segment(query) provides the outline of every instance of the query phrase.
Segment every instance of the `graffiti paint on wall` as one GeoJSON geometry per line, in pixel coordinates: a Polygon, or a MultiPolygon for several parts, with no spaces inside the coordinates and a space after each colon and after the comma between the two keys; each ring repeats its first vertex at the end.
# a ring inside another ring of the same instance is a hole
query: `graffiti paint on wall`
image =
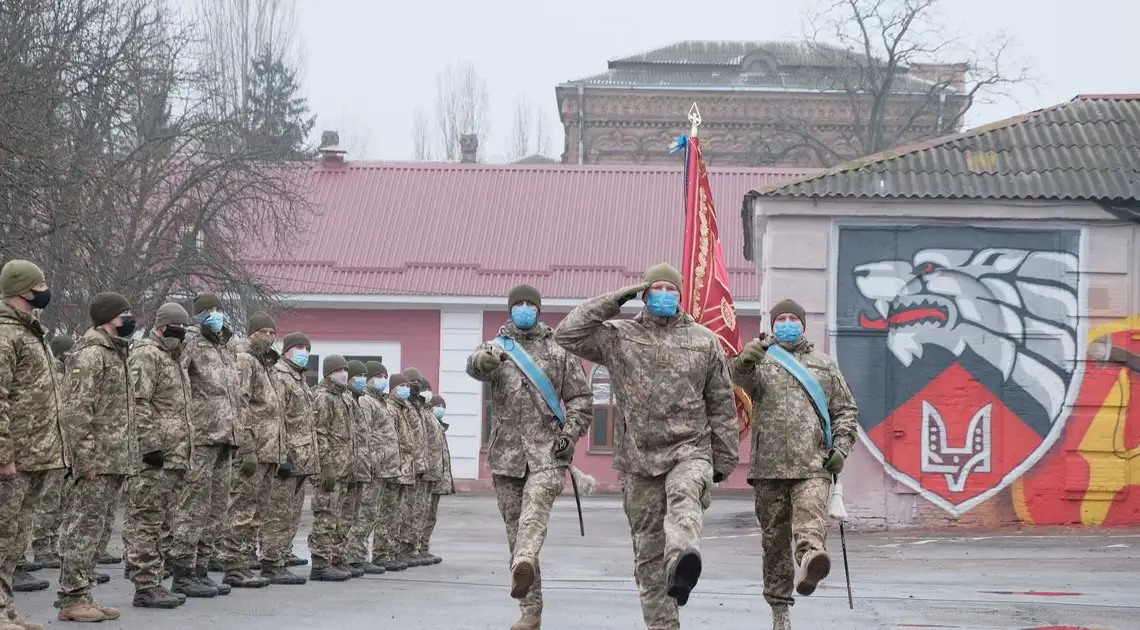
{"type": "Polygon", "coordinates": [[[836,356],[860,404],[863,442],[894,478],[954,515],[962,514],[1007,488],[1042,460],[1065,432],[1083,378],[1086,337],[1084,329],[1085,290],[1081,261],[1084,233],[1077,229],[1004,229],[963,226],[847,227],[839,229],[836,272],[836,356]]]}

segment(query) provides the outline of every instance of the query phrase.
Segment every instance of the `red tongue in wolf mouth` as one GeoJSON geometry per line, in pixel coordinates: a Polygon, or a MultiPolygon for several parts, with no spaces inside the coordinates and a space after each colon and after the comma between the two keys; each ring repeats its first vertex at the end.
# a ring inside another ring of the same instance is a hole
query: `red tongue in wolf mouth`
{"type": "Polygon", "coordinates": [[[935,307],[924,306],[893,312],[886,318],[877,317],[873,319],[864,312],[860,314],[859,319],[860,326],[867,329],[882,330],[886,329],[891,325],[899,326],[922,320],[935,319],[943,322],[947,322],[947,315],[941,310],[935,307]]]}

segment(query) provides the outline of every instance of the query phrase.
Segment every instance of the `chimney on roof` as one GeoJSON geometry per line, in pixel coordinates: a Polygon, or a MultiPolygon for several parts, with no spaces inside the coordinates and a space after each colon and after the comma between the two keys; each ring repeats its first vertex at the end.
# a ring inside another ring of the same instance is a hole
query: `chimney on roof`
{"type": "Polygon", "coordinates": [[[478,141],[478,136],[475,134],[464,134],[460,136],[461,163],[477,163],[478,141]]]}
{"type": "Polygon", "coordinates": [[[913,77],[936,85],[940,84],[959,91],[964,91],[966,83],[966,74],[969,68],[967,63],[914,63],[909,66],[908,74],[913,77]]]}
{"type": "Polygon", "coordinates": [[[322,165],[343,164],[345,159],[346,150],[340,146],[339,135],[335,130],[327,130],[322,132],[321,142],[318,151],[320,155],[320,161],[322,165]]]}

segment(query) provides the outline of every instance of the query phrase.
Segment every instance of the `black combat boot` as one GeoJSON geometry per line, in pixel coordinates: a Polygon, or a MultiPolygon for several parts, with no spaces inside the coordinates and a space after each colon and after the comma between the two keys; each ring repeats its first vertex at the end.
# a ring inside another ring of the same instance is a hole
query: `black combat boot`
{"type": "Polygon", "coordinates": [[[96,578],[92,581],[96,584],[103,584],[108,583],[111,579],[110,575],[108,574],[96,572],[93,577],[96,578]]]}
{"type": "Polygon", "coordinates": [[[172,565],[171,568],[173,579],[171,591],[176,594],[181,594],[187,597],[200,598],[211,598],[216,597],[219,593],[217,588],[200,583],[195,577],[193,571],[189,568],[172,565]]]}
{"type": "Polygon", "coordinates": [[[314,566],[311,570],[308,580],[315,581],[343,582],[348,580],[352,577],[350,573],[328,566],[318,567],[314,566]]]}
{"type": "Polygon", "coordinates": [[[349,567],[362,571],[364,575],[381,575],[387,572],[386,571],[385,567],[377,565],[371,562],[362,562],[358,563],[352,563],[349,567]]]}
{"type": "Polygon", "coordinates": [[[96,564],[103,565],[110,565],[119,564],[122,562],[122,558],[118,556],[115,556],[107,552],[103,552],[99,557],[96,564]]]}
{"type": "Polygon", "coordinates": [[[303,585],[308,581],[305,577],[294,574],[285,567],[281,566],[263,566],[260,572],[261,577],[268,580],[270,584],[277,585],[303,585]]]}
{"type": "Polygon", "coordinates": [[[60,569],[62,565],[60,555],[53,553],[35,557],[35,562],[39,564],[44,568],[51,569],[60,569]]]}
{"type": "Polygon", "coordinates": [[[47,589],[50,585],[49,581],[36,578],[26,571],[16,570],[13,575],[12,582],[12,590],[15,592],[33,592],[47,589]]]}
{"type": "Polygon", "coordinates": [[[203,567],[196,567],[194,570],[194,578],[200,583],[215,588],[220,596],[229,595],[232,589],[228,584],[220,584],[215,582],[209,577],[207,569],[203,567]]]}
{"type": "Polygon", "coordinates": [[[442,558],[433,554],[429,552],[425,552],[421,555],[429,562],[427,563],[433,565],[442,563],[442,558]]]}
{"type": "Polygon", "coordinates": [[[357,568],[346,563],[334,565],[337,570],[348,573],[351,578],[358,578],[363,577],[364,573],[362,569],[357,568]]]}
{"type": "Polygon", "coordinates": [[[136,591],[132,602],[135,607],[166,609],[170,609],[177,608],[180,604],[178,598],[161,586],[149,588],[140,591],[136,591]]]}
{"type": "Polygon", "coordinates": [[[231,586],[235,588],[262,588],[270,585],[270,580],[256,575],[248,569],[238,569],[236,570],[228,571],[223,579],[223,583],[231,586]]]}
{"type": "Polygon", "coordinates": [[[290,567],[303,566],[308,565],[309,561],[307,559],[301,558],[291,553],[285,562],[285,567],[290,567]]]}
{"type": "Polygon", "coordinates": [[[42,564],[34,560],[30,561],[22,559],[17,565],[16,569],[28,572],[35,572],[44,568],[42,564]]]}
{"type": "Polygon", "coordinates": [[[667,595],[675,599],[679,607],[686,605],[691,592],[696,586],[702,571],[702,560],[700,554],[695,551],[689,551],[682,554],[675,565],[669,573],[667,580],[667,595]]]}
{"type": "Polygon", "coordinates": [[[374,558],[373,563],[384,567],[386,571],[391,572],[405,571],[408,567],[405,563],[398,561],[395,557],[391,557],[383,560],[374,558]]]}

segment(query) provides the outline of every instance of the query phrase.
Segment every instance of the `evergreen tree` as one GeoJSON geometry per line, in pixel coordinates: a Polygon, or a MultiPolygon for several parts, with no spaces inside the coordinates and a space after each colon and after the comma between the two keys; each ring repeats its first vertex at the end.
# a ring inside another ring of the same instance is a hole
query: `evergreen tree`
{"type": "Polygon", "coordinates": [[[298,94],[299,87],[296,78],[296,71],[285,65],[279,56],[275,56],[267,48],[253,63],[249,86],[247,121],[250,143],[280,159],[302,160],[312,156],[312,151],[306,147],[306,140],[316,121],[316,115],[310,116],[310,109],[306,98],[298,94]]]}

